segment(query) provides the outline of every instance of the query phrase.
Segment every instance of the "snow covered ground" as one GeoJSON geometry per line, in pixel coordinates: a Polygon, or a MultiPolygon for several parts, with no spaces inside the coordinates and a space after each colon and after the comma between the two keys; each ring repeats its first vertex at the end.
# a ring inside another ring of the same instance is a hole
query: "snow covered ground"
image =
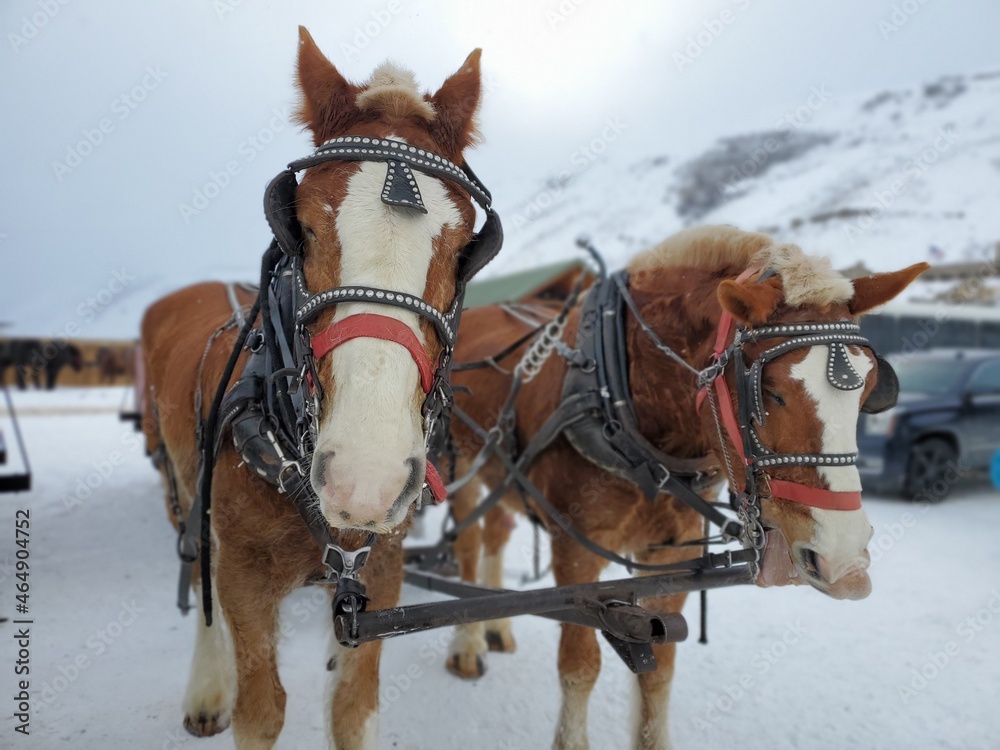
{"type": "MultiPolygon", "coordinates": [[[[680,646],[670,721],[675,748],[705,748],[996,748],[1000,743],[1000,714],[995,703],[1000,674],[1000,495],[980,480],[967,480],[943,505],[913,506],[896,499],[868,496],[865,505],[875,528],[872,597],[862,602],[835,602],[810,589],[758,590],[749,586],[711,594],[708,647],[692,641],[680,646]]],[[[182,618],[174,607],[177,566],[157,477],[128,425],[118,422],[113,411],[121,390],[93,391],[83,403],[104,406],[103,413],[71,413],[84,397],[78,392],[28,395],[23,426],[36,473],[31,494],[0,496],[0,615],[14,615],[15,509],[31,509],[31,737],[13,734],[15,625],[0,624],[0,695],[5,696],[0,747],[97,749],[232,748],[231,733],[198,741],[183,732],[179,708],[192,649],[194,617],[182,618]]],[[[434,631],[387,642],[383,653],[381,747],[415,749],[483,748],[493,750],[546,748],[550,745],[559,704],[555,654],[559,627],[548,621],[524,618],[516,623],[517,653],[490,656],[488,674],[477,683],[459,682],[442,666],[450,633],[434,631]]],[[[289,697],[279,749],[324,747],[323,711],[328,611],[319,591],[301,590],[286,603],[280,670],[289,697]]],[[[591,701],[590,734],[594,750],[626,748],[632,676],[607,647],[603,648],[604,667],[591,701]]],[[[515,552],[509,556],[507,585],[517,586],[530,558],[515,552]]],[[[511,549],[530,548],[530,528],[522,521],[511,549]]],[[[404,602],[427,600],[426,593],[404,587],[404,602]]],[[[686,610],[694,632],[698,621],[695,598],[686,610]]]]}

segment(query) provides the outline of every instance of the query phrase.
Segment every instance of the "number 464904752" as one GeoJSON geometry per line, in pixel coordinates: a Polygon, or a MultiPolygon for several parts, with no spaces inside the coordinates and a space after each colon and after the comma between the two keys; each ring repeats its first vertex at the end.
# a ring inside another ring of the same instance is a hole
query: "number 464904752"
{"type": "Polygon", "coordinates": [[[29,549],[30,531],[30,511],[26,509],[17,509],[15,516],[15,526],[16,536],[15,540],[16,572],[17,582],[15,586],[17,592],[16,599],[18,603],[17,609],[19,614],[26,614],[27,610],[29,586],[28,578],[30,569],[29,562],[30,553],[29,549]]]}

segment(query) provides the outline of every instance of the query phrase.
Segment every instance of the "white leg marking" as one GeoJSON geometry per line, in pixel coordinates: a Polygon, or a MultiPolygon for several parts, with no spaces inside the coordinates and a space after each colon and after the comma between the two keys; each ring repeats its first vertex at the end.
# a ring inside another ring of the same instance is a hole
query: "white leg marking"
{"type": "Polygon", "coordinates": [[[662,696],[656,698],[656,705],[649,704],[643,707],[644,698],[637,675],[633,680],[633,685],[631,707],[632,725],[635,729],[635,749],[640,750],[669,750],[670,746],[668,720],[669,685],[667,685],[662,696]]]}
{"type": "MultiPolygon", "coordinates": [[[[482,584],[496,588],[503,588],[503,551],[501,550],[496,554],[482,557],[480,562],[479,579],[482,584]]],[[[486,631],[499,633],[502,639],[506,641],[504,650],[509,651],[513,650],[512,625],[512,618],[499,618],[488,621],[484,624],[486,631]]]]}
{"type": "MultiPolygon", "coordinates": [[[[187,721],[199,723],[202,716],[215,723],[220,731],[229,724],[236,691],[236,677],[234,649],[216,595],[213,599],[213,627],[206,627],[200,606],[196,611],[196,641],[189,674],[189,679],[182,706],[187,721]]],[[[194,589],[193,593],[200,599],[200,589],[194,589]]]]}
{"type": "Polygon", "coordinates": [[[558,750],[587,750],[589,746],[587,727],[589,692],[576,689],[567,690],[564,686],[562,703],[554,746],[558,750]]]}

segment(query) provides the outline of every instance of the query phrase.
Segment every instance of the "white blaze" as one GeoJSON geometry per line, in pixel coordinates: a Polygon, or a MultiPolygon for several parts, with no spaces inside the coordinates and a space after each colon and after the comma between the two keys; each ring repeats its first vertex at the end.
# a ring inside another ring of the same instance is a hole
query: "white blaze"
{"type": "MultiPolygon", "coordinates": [[[[801,381],[807,393],[815,403],[815,414],[822,428],[820,452],[826,454],[856,453],[857,449],[856,430],[863,389],[843,390],[834,387],[827,378],[828,346],[821,345],[810,348],[805,358],[791,368],[791,377],[801,381]]],[[[870,523],[862,509],[848,511],[809,508],[814,521],[814,534],[810,545],[830,566],[830,581],[834,581],[858,563],[872,534],[870,523]]],[[[861,481],[856,465],[817,468],[818,473],[832,491],[861,491],[861,481]]],[[[863,353],[854,353],[847,347],[849,361],[862,378],[866,378],[873,365],[871,359],[863,353]]]]}
{"type": "MultiPolygon", "coordinates": [[[[334,387],[330,408],[321,426],[316,452],[333,451],[332,473],[343,497],[331,497],[334,488],[319,494],[326,501],[349,505],[353,515],[360,513],[380,522],[388,509],[386,495],[404,490],[406,461],[414,457],[423,464],[423,428],[418,401],[414,397],[419,381],[418,369],[407,349],[398,343],[372,338],[359,338],[345,342],[330,353],[334,387]]],[[[349,180],[345,197],[337,212],[336,226],[342,249],[339,284],[345,286],[357,285],[381,288],[423,298],[435,241],[446,225],[457,226],[462,218],[441,181],[414,171],[427,214],[387,205],[380,200],[387,169],[385,163],[363,162],[349,180]]],[[[419,341],[424,342],[417,314],[384,304],[345,302],[336,306],[334,322],[365,311],[398,319],[410,327],[419,341]]]]}
{"type": "MultiPolygon", "coordinates": [[[[791,377],[801,381],[807,393],[815,403],[816,416],[820,422],[822,430],[820,451],[825,454],[853,453],[857,451],[856,430],[863,388],[852,390],[842,390],[835,387],[829,382],[827,375],[828,347],[822,344],[810,348],[805,358],[791,368],[791,377]]],[[[860,476],[855,465],[831,467],[823,466],[816,469],[832,491],[861,491],[860,476]]],[[[864,354],[851,352],[848,347],[847,352],[850,363],[862,378],[866,378],[873,365],[869,357],[864,354]]]]}

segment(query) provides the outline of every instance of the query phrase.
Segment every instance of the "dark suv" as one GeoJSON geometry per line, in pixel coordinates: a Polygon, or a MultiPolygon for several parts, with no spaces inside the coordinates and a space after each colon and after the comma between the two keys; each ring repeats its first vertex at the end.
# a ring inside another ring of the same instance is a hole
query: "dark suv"
{"type": "Polygon", "coordinates": [[[899,401],[896,407],[880,414],[862,414],[858,423],[859,469],[864,485],[880,493],[899,493],[908,498],[938,500],[944,497],[960,477],[972,470],[986,469],[1000,445],[1000,351],[942,349],[906,354],[890,355],[889,359],[897,371],[900,383],[899,401]]]}

